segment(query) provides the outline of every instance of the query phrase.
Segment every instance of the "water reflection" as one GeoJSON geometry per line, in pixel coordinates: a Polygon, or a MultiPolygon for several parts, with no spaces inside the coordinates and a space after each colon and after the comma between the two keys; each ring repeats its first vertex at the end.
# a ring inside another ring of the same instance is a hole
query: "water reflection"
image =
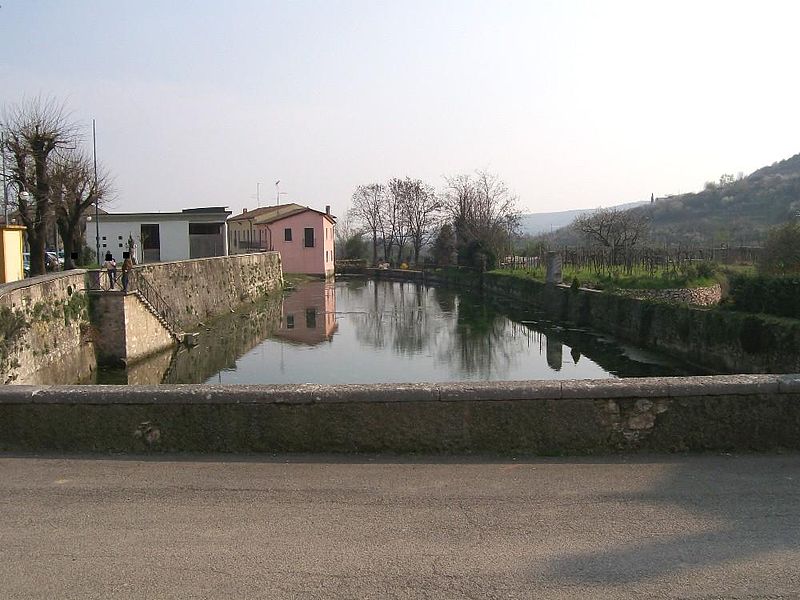
{"type": "Polygon", "coordinates": [[[294,291],[284,299],[280,324],[274,336],[292,343],[299,343],[312,346],[325,341],[330,341],[337,329],[336,314],[335,289],[333,283],[311,282],[294,291]]]}
{"type": "Polygon", "coordinates": [[[672,375],[693,374],[697,371],[639,350],[632,350],[584,329],[569,329],[518,307],[495,305],[478,296],[418,284],[350,279],[333,283],[309,282],[283,297],[271,298],[247,311],[226,316],[201,329],[198,347],[156,357],[131,367],[123,379],[130,383],[349,383],[421,381],[597,378],[623,376],[672,375]]]}

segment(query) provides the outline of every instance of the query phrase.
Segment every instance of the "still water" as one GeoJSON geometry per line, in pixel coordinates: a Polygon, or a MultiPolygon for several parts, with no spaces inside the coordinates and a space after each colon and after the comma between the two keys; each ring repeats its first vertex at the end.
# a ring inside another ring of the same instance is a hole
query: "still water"
{"type": "Polygon", "coordinates": [[[484,380],[566,379],[681,375],[696,374],[700,371],[660,355],[621,344],[602,334],[552,323],[535,312],[489,304],[479,296],[411,283],[346,279],[333,283],[311,282],[286,295],[224,318],[202,329],[198,347],[164,355],[130,369],[127,373],[103,372],[97,382],[160,383],[216,383],[233,384],[425,382],[484,380]]]}

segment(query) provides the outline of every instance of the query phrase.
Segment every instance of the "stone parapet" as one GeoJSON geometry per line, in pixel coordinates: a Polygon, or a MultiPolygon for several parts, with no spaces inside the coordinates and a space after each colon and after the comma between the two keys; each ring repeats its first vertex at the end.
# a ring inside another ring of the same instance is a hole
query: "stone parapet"
{"type": "Polygon", "coordinates": [[[733,451],[800,450],[800,375],[738,375],[679,378],[543,382],[539,381],[418,384],[236,386],[208,385],[116,386],[11,386],[0,389],[0,449],[11,451],[182,452],[405,452],[521,454],[598,454],[620,452],[733,451]]]}

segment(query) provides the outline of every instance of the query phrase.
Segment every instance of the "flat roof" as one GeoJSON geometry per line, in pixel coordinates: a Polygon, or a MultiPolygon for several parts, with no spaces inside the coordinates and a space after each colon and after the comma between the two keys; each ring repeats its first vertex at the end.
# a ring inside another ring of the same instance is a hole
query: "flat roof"
{"type": "Polygon", "coordinates": [[[115,213],[99,214],[99,221],[123,221],[127,222],[136,221],[192,221],[194,222],[221,221],[225,222],[232,211],[226,210],[225,207],[209,207],[205,208],[199,208],[185,209],[180,212],[151,212],[129,213],[115,213]]]}

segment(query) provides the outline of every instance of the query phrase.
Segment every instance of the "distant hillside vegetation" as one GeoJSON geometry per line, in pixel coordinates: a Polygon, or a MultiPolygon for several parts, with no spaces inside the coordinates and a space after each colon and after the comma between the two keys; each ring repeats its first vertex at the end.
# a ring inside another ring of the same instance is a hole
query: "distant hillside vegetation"
{"type": "MultiPolygon", "coordinates": [[[[652,204],[631,209],[643,212],[650,218],[650,237],[652,242],[703,245],[719,244],[742,245],[761,244],[770,228],[790,221],[800,216],[800,153],[790,158],[760,169],[746,177],[736,180],[731,176],[723,176],[718,183],[708,183],[703,191],[658,199],[652,204]]],[[[575,233],[567,227],[545,237],[553,244],[570,244],[575,242],[575,233]]]]}

